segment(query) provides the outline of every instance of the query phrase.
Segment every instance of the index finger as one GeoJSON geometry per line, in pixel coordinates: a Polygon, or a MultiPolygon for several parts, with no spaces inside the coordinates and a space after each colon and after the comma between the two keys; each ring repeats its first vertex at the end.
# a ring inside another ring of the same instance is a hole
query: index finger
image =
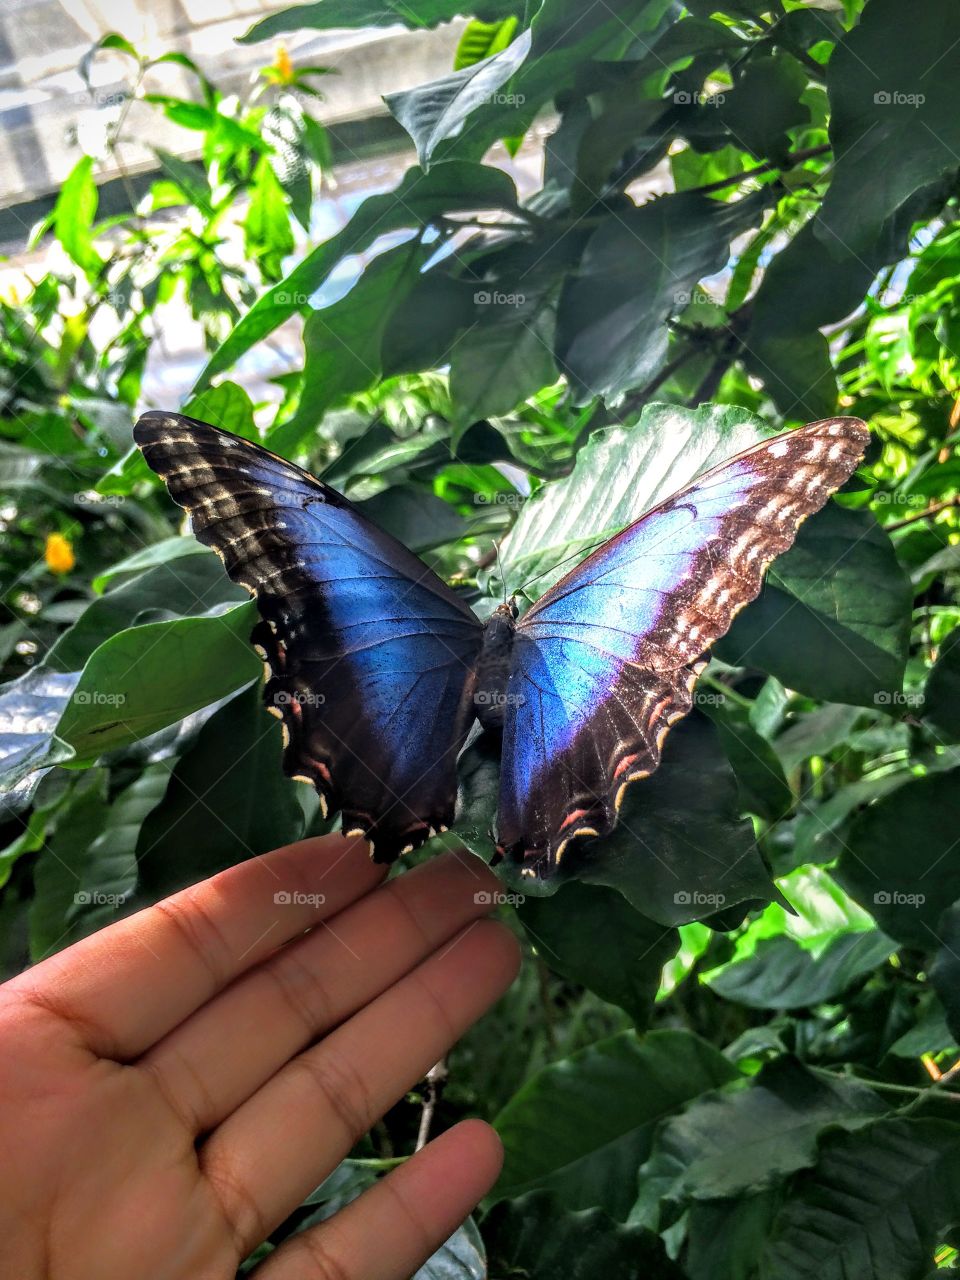
{"type": "Polygon", "coordinates": [[[11,981],[9,991],[38,1004],[77,1027],[86,1046],[99,1055],[123,1061],[137,1057],[238,976],[286,942],[368,892],[382,880],[386,869],[371,862],[365,842],[332,835],[306,840],[246,861],[78,942],[11,981]]]}

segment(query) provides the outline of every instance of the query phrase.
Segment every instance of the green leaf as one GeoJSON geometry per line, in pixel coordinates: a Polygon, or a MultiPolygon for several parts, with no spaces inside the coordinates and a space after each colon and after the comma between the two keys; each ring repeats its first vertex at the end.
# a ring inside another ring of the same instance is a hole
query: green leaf
{"type": "Polygon", "coordinates": [[[188,201],[208,213],[212,212],[213,194],[202,167],[194,163],[189,162],[161,148],[153,148],[155,154],[162,170],[181,190],[188,201]]]}
{"type": "Polygon", "coordinates": [[[479,289],[473,294],[479,308],[477,319],[455,344],[450,361],[450,392],[458,431],[454,432],[454,444],[465,427],[483,418],[508,414],[524,399],[557,380],[558,375],[552,352],[555,319],[555,305],[560,281],[550,271],[539,278],[533,274],[523,280],[523,291],[505,294],[494,288],[479,289]]]}
{"type": "Polygon", "coordinates": [[[114,578],[139,573],[147,569],[176,560],[193,556],[213,556],[214,553],[190,536],[174,536],[149,545],[106,569],[93,579],[92,586],[94,592],[101,594],[114,578]]]}
{"type": "Polygon", "coordinates": [[[856,1133],[833,1133],[824,1140],[817,1169],[803,1177],[778,1217],[762,1271],[766,1280],[846,1280],[853,1276],[915,1277],[931,1265],[934,1247],[944,1229],[955,1224],[960,1194],[960,1126],[940,1119],[884,1118],[856,1133]]]}
{"type": "Polygon", "coordinates": [[[505,49],[513,39],[518,26],[518,20],[515,14],[502,19],[488,22],[477,19],[471,20],[463,30],[454,55],[454,70],[459,70],[473,65],[505,49]]]}
{"type": "Polygon", "coordinates": [[[764,194],[729,203],[717,202],[692,191],[651,200],[638,208],[629,208],[605,219],[589,237],[577,275],[569,279],[561,297],[558,316],[557,357],[570,378],[581,401],[600,394],[613,401],[648,382],[661,368],[667,355],[669,333],[665,323],[669,316],[685,309],[699,280],[723,268],[729,256],[729,241],[761,220],[764,194]]]}
{"type": "Polygon", "coordinates": [[[247,593],[229,581],[217,556],[209,554],[177,559],[160,564],[103,595],[85,609],[76,623],[63,633],[47,655],[45,665],[50,669],[65,672],[80,670],[96,648],[120,631],[147,621],[155,622],[161,619],[203,615],[225,604],[236,604],[247,598],[247,593]]]}
{"type": "Polygon", "coordinates": [[[960,742],[960,627],[949,634],[941,646],[938,657],[926,680],[923,698],[924,718],[943,741],[950,742],[960,742]]]}
{"type": "Polygon", "coordinates": [[[259,443],[261,438],[254,419],[254,407],[248,391],[234,382],[226,381],[213,388],[209,388],[191,397],[182,410],[185,415],[207,422],[248,440],[259,443]]]}
{"type": "Polygon", "coordinates": [[[286,33],[302,30],[361,29],[369,27],[403,25],[415,29],[437,26],[471,10],[474,6],[464,9],[464,0],[417,0],[413,2],[392,0],[315,0],[314,3],[297,5],[271,14],[257,22],[239,39],[239,43],[251,43],[271,39],[286,33]]]}
{"type": "Polygon", "coordinates": [[[676,930],[659,925],[639,914],[621,894],[612,889],[571,882],[550,899],[529,898],[518,907],[518,916],[542,959],[553,970],[625,1010],[642,1029],[650,1019],[663,965],[675,954],[679,941],[676,930]]]}
{"type": "Polygon", "coordinates": [[[93,841],[100,835],[109,814],[106,798],[106,771],[95,770],[84,776],[61,815],[52,838],[46,843],[37,859],[34,872],[35,895],[29,911],[31,959],[36,963],[71,941],[68,917],[77,901],[82,869],[93,841]]]}
{"type": "Polygon", "coordinates": [[[53,765],[68,760],[75,754],[74,749],[57,735],[56,730],[78,679],[78,673],[59,674],[40,668],[29,672],[0,689],[0,815],[4,820],[28,806],[43,775],[53,765]]]}
{"type": "Polygon", "coordinates": [[[784,164],[789,150],[788,130],[808,120],[808,112],[801,99],[808,83],[808,74],[792,55],[780,52],[764,56],[751,57],[733,91],[727,94],[718,109],[722,122],[731,133],[738,147],[762,159],[770,158],[784,164]]]}
{"type": "Polygon", "coordinates": [[[84,156],[74,167],[62,185],[53,213],[55,233],[69,257],[89,276],[97,276],[103,269],[104,263],[93,244],[93,226],[98,204],[98,192],[93,176],[94,163],[92,157],[84,156]]]}
{"type": "MultiPolygon", "coordinates": [[[[264,711],[259,680],[232,699],[205,723],[195,742],[175,767],[163,802],[152,811],[142,827],[137,844],[138,896],[153,902],[236,863],[297,840],[303,832],[303,812],[296,795],[298,785],[281,773],[281,727],[264,711]]],[[[277,882],[277,892],[290,887],[277,882]]]]}
{"type": "Polygon", "coordinates": [[[721,997],[752,1008],[785,1010],[808,1008],[837,998],[888,958],[896,945],[878,931],[843,934],[831,942],[817,958],[790,937],[781,936],[760,940],[752,956],[734,962],[705,975],[704,981],[721,997]]]}
{"type": "Polygon", "coordinates": [[[439,143],[460,134],[469,116],[480,107],[508,96],[499,92],[523,64],[531,49],[532,31],[528,29],[506,47],[488,57],[453,72],[443,78],[400,93],[385,96],[385,100],[392,113],[414,141],[421,166],[427,168],[439,143]]]}
{"type": "Polygon", "coordinates": [[[416,283],[430,251],[416,240],[400,244],[376,257],[345,296],[328,307],[312,312],[304,326],[305,368],[299,407],[294,417],[270,433],[270,448],[284,454],[296,449],[305,437],[315,431],[326,410],[349,394],[364,390],[379,378],[381,371],[380,350],[384,329],[393,307],[416,283]]]}
{"type": "Polygon", "coordinates": [[[874,916],[886,933],[906,944],[928,949],[940,942],[938,929],[941,913],[960,897],[960,860],[955,855],[960,822],[960,768],[913,780],[862,811],[850,825],[835,876],[849,893],[874,916]]]}
{"type": "Polygon", "coordinates": [[[364,515],[368,516],[375,524],[397,538],[408,548],[418,554],[466,536],[469,530],[468,522],[447,502],[428,492],[422,492],[414,488],[397,486],[386,490],[358,504],[364,515]]]}
{"type": "Polygon", "coordinates": [[[790,1174],[817,1163],[817,1139],[826,1126],[837,1125],[850,1130],[864,1126],[886,1109],[876,1093],[863,1086],[810,1069],[789,1055],[768,1062],[747,1086],[723,1089],[694,1101],[684,1112],[667,1120],[659,1129],[652,1157],[640,1171],[641,1201],[646,1179],[669,1179],[664,1196],[677,1203],[730,1197],[770,1189],[790,1174]]]}
{"type": "Polygon", "coordinates": [[[486,1280],[488,1274],[484,1244],[478,1228],[471,1216],[417,1271],[411,1280],[486,1280]]]}
{"type": "Polygon", "coordinates": [[[285,192],[274,171],[267,156],[263,155],[256,166],[248,209],[244,224],[246,253],[252,258],[260,261],[264,273],[270,278],[277,278],[281,273],[281,260],[293,250],[295,245],[285,192]]]}
{"type": "Polygon", "coordinates": [[[684,1280],[684,1272],[668,1257],[663,1243],[653,1232],[615,1222],[599,1208],[571,1213],[546,1192],[533,1192],[517,1200],[496,1205],[484,1219],[483,1226],[488,1249],[490,1277],[522,1277],[526,1280],[596,1280],[634,1280],[641,1275],[647,1280],[684,1280]]]}
{"type": "Polygon", "coordinates": [[[751,726],[747,709],[737,705],[720,691],[714,691],[702,685],[695,695],[696,705],[716,726],[723,749],[736,775],[742,809],[759,815],[772,822],[782,818],[793,806],[793,797],[779,757],[773,746],[751,726]]]}
{"type": "Polygon", "coordinates": [[[218,617],[186,618],[149,624],[123,631],[103,643],[90,656],[56,730],[81,759],[89,759],[138,740],[222,698],[261,674],[262,667],[247,640],[254,620],[252,602],[235,607],[218,617]]]}
{"type": "Polygon", "coordinates": [[[898,562],[891,540],[869,512],[844,509],[834,502],[830,504],[802,525],[795,545],[770,567],[761,595],[735,620],[729,634],[717,646],[717,655],[734,666],[758,666],[776,676],[788,687],[817,698],[872,707],[901,689],[908,650],[912,591],[907,575],[898,562]]]}
{"type": "Polygon", "coordinates": [[[960,47],[956,43],[956,12],[950,0],[919,0],[911,6],[909,24],[901,24],[902,10],[897,0],[870,0],[858,24],[839,42],[828,64],[827,83],[832,113],[830,133],[836,159],[832,180],[817,218],[816,229],[829,247],[836,245],[841,254],[871,254],[878,243],[895,243],[909,230],[909,222],[939,205],[946,192],[936,192],[937,184],[954,179],[960,147],[960,125],[953,88],[960,75],[960,47]]]}
{"type": "Polygon", "coordinates": [[[496,208],[517,210],[516,192],[512,181],[506,173],[480,164],[456,161],[433,167],[428,174],[416,167],[409,169],[395,190],[367,198],[358,208],[345,228],[315,249],[284,279],[263,294],[213,355],[198,380],[195,390],[200,391],[212,378],[234,364],[250,348],[291,317],[306,312],[311,299],[337,265],[345,256],[366,251],[379,236],[398,230],[426,226],[436,215],[496,208]]]}
{"type": "Polygon", "coordinates": [[[693,1202],[687,1216],[687,1247],[684,1263],[689,1280],[752,1280],[756,1276],[758,1259],[768,1238],[780,1199],[778,1192],[764,1192],[756,1195],[739,1197],[734,1199],[693,1202]]]}
{"type": "Polygon", "coordinates": [[[683,1031],[656,1031],[640,1037],[629,1031],[593,1044],[563,1060],[546,1067],[525,1084],[497,1117],[495,1125],[506,1150],[503,1170],[492,1194],[499,1199],[537,1189],[553,1191],[564,1208],[574,1210],[596,1206],[622,1221],[633,1204],[636,1170],[648,1158],[656,1124],[693,1098],[736,1077],[736,1070],[719,1052],[693,1034],[683,1031]]]}

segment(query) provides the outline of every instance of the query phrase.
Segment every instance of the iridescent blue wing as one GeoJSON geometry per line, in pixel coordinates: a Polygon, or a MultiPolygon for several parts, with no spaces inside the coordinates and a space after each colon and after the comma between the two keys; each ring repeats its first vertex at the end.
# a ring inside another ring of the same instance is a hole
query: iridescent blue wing
{"type": "Polygon", "coordinates": [[[792,544],[800,521],[821,507],[854,470],[869,438],[865,425],[855,419],[830,419],[766,440],[713,469],[609,540],[552,588],[521,620],[516,633],[507,700],[498,819],[498,847],[537,875],[554,869],[570,838],[611,832],[627,785],[655,770],[668,727],[689,711],[701,654],[727,631],[735,614],[758,594],[765,566],[792,544]]]}
{"type": "Polygon", "coordinates": [[[249,442],[207,424],[177,414],[150,412],[141,417],[133,433],[149,466],[163,478],[174,500],[190,513],[194,534],[219,554],[230,577],[253,593],[262,619],[252,637],[268,667],[264,702],[284,722],[284,771],[316,786],[325,812],[343,811],[343,829],[371,840],[377,860],[389,861],[452,822],[456,791],[456,758],[472,718],[472,681],[483,629],[469,608],[416,556],[365,518],[349,501],[298,467],[249,442]]]}

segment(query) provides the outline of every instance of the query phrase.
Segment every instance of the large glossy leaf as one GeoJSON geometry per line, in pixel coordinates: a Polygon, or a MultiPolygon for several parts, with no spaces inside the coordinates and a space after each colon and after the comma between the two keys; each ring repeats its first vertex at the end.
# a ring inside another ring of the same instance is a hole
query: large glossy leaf
{"type": "Polygon", "coordinates": [[[701,684],[696,696],[696,704],[713,722],[717,729],[722,747],[736,775],[743,812],[755,813],[769,821],[775,821],[784,816],[792,806],[793,798],[779,757],[773,747],[750,723],[747,709],[738,705],[721,691],[701,684]]]}
{"type": "MultiPolygon", "coordinates": [[[[300,785],[285,777],[281,769],[281,728],[264,710],[258,681],[231,700],[203,726],[196,740],[172,773],[166,794],[144,823],[137,842],[138,897],[154,901],[236,863],[298,839],[303,829],[303,812],[295,793],[300,785]]],[[[278,883],[275,889],[291,888],[278,883]]]]}
{"type": "Polygon", "coordinates": [[[551,1190],[567,1210],[598,1206],[617,1219],[625,1218],[633,1203],[637,1169],[649,1155],[655,1124],[691,1099],[736,1077],[736,1070],[718,1051],[687,1031],[657,1031],[638,1038],[632,1031],[597,1042],[564,1060],[547,1067],[522,1087],[494,1122],[506,1149],[504,1167],[493,1194],[498,1198],[515,1196],[534,1189],[551,1190]]]}
{"type": "MultiPolygon", "coordinates": [[[[505,48],[475,63],[453,72],[441,79],[385,98],[389,108],[414,141],[421,166],[427,167],[438,145],[445,139],[458,137],[467,120],[479,108],[509,95],[497,93],[519,69],[530,52],[532,33],[528,28],[505,48]]],[[[520,97],[517,105],[523,105],[524,98],[520,97]]]]}
{"type": "Polygon", "coordinates": [[[947,1025],[955,1039],[960,1043],[960,904],[954,904],[943,913],[938,925],[938,932],[943,941],[930,970],[930,979],[939,996],[946,1014],[947,1025]]]}
{"type": "Polygon", "coordinates": [[[761,220],[763,201],[755,196],[733,203],[716,202],[696,193],[680,193],[612,214],[590,235],[576,276],[570,279],[560,299],[557,335],[557,356],[582,400],[599,395],[615,400],[631,389],[644,385],[659,371],[666,357],[669,336],[665,320],[688,305],[696,282],[723,267],[729,255],[729,241],[761,220]]]}
{"type": "Polygon", "coordinates": [[[79,673],[60,674],[41,668],[30,672],[0,689],[0,816],[4,819],[26,807],[44,773],[55,764],[69,760],[75,753],[73,747],[57,735],[57,727],[79,677],[79,673]]]}
{"type": "Polygon", "coordinates": [[[931,1264],[934,1246],[945,1228],[955,1225],[960,1201],[960,1125],[932,1119],[884,1118],[855,1133],[834,1133],[824,1140],[817,1168],[803,1178],[779,1215],[762,1272],[766,1280],[848,1280],[852,1276],[919,1278],[931,1264]]]}
{"type": "Polygon", "coordinates": [[[957,839],[960,832],[960,770],[954,769],[911,781],[862,811],[848,830],[836,874],[843,887],[874,916],[885,932],[902,942],[929,950],[939,944],[939,922],[942,912],[960,897],[960,859],[957,855],[957,839]]]}
{"type": "Polygon", "coordinates": [[[679,940],[676,931],[641,916],[620,893],[612,889],[572,882],[548,900],[530,898],[519,906],[518,914],[532,942],[547,966],[626,1010],[641,1029],[648,1023],[664,963],[676,952],[679,940]]]}
{"type": "Polygon", "coordinates": [[[56,732],[83,759],[89,759],[142,738],[227,695],[260,675],[262,667],[247,640],[254,621],[253,604],[248,602],[215,617],[177,619],[127,629],[107,640],[91,655],[63,713],[56,732]]]}
{"type": "Polygon", "coordinates": [[[956,12],[951,0],[919,0],[911,6],[909,24],[902,24],[903,10],[896,0],[870,0],[859,22],[838,45],[829,63],[827,80],[832,112],[830,131],[837,163],[817,221],[817,232],[829,246],[837,245],[837,256],[871,253],[878,242],[891,237],[896,222],[907,231],[915,195],[955,173],[960,145],[960,126],[952,87],[960,75],[960,47],[956,42],[956,12]]]}
{"type": "Polygon", "coordinates": [[[122,630],[144,622],[205,614],[225,604],[237,604],[247,598],[246,592],[229,581],[219,560],[213,553],[174,559],[161,564],[108,592],[88,606],[76,623],[63,634],[47,655],[45,666],[53,670],[65,672],[79,670],[97,647],[122,630]]]}
{"type": "Polygon", "coordinates": [[[509,175],[491,167],[458,161],[433,167],[428,174],[417,167],[408,170],[394,191],[372,196],[360,205],[345,228],[312,251],[285,279],[264,293],[209,360],[194,389],[200,392],[214,376],[230,367],[257,342],[294,315],[307,314],[312,298],[342,258],[368,249],[379,236],[402,229],[423,227],[439,214],[495,208],[516,209],[516,192],[509,175]]]}
{"type": "Polygon", "coordinates": [[[621,1225],[599,1209],[571,1213],[546,1192],[533,1192],[516,1200],[496,1205],[482,1222],[490,1261],[490,1277],[522,1277],[526,1280],[597,1280],[634,1280],[641,1274],[645,1280],[684,1280],[684,1273],[677,1264],[671,1261],[659,1236],[642,1228],[621,1225]]]}
{"type": "Polygon", "coordinates": [[[648,1178],[663,1197],[679,1203],[749,1194],[774,1186],[788,1175],[817,1163],[817,1138],[825,1127],[836,1124],[848,1129],[859,1128],[886,1110],[878,1095],[866,1087],[811,1070],[792,1057],[781,1057],[767,1064],[747,1086],[723,1090],[694,1101],[686,1110],[666,1121],[659,1130],[652,1157],[640,1171],[640,1201],[648,1178]]]}
{"type": "Polygon", "coordinates": [[[768,1191],[753,1195],[721,1200],[697,1201],[692,1204],[687,1214],[687,1247],[683,1265],[690,1280],[750,1280],[757,1275],[757,1263],[766,1243],[778,1208],[780,1195],[778,1191],[768,1191]]]}
{"type": "Polygon", "coordinates": [[[773,937],[759,942],[753,954],[706,975],[705,980],[716,993],[726,999],[755,1008],[780,1010],[807,1008],[837,998],[886,960],[896,947],[891,940],[876,930],[842,935],[833,941],[816,957],[788,936],[773,937]]]}
{"type": "Polygon", "coordinates": [[[825,700],[875,706],[901,689],[908,650],[912,591],[907,575],[898,563],[890,538],[868,512],[855,512],[831,503],[802,525],[795,545],[770,567],[761,596],[737,617],[729,633],[716,648],[719,656],[733,665],[757,666],[777,676],[786,686],[825,700]]]}

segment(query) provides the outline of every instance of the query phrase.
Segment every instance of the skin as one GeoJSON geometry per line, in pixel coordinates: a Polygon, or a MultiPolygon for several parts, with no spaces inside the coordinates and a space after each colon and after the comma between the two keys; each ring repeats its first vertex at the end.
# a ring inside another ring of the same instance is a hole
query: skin
{"type": "MultiPolygon", "coordinates": [[[[237,1266],[314,1189],[383,1113],[405,1094],[510,984],[520,963],[516,941],[503,926],[483,918],[498,881],[469,855],[446,854],[386,883],[361,842],[331,836],[297,843],[235,867],[83,940],[0,987],[0,1225],[5,1273],[26,1280],[130,1280],[233,1280],[237,1266]]],[[[327,1222],[284,1243],[256,1271],[257,1280],[404,1280],[454,1231],[494,1182],[502,1162],[499,1141],[489,1125],[469,1119],[441,1135],[327,1222]]]]}

